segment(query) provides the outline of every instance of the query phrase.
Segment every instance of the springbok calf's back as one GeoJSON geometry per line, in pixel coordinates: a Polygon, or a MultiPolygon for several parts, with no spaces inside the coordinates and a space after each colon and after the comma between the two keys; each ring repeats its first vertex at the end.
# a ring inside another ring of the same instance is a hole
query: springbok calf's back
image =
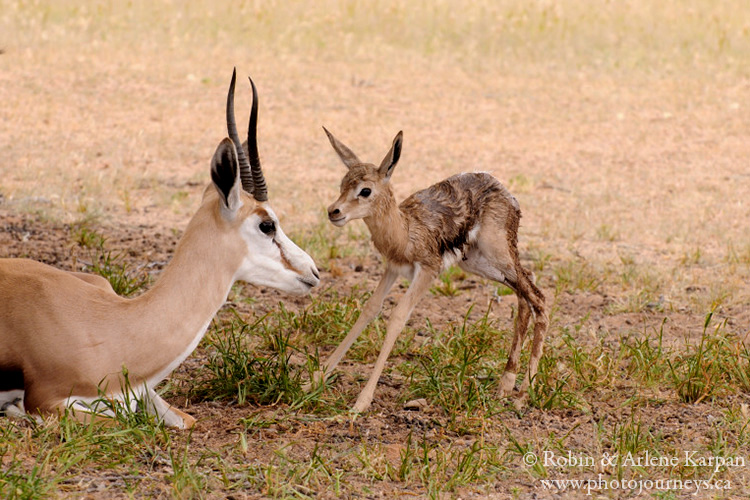
{"type": "Polygon", "coordinates": [[[285,236],[268,201],[267,189],[258,158],[256,137],[257,95],[254,85],[246,154],[237,135],[233,106],[235,79],[234,73],[227,99],[227,126],[229,137],[221,141],[211,161],[211,184],[205,189],[199,209],[191,219],[168,265],[152,288],[134,299],[119,298],[103,280],[65,271],[25,259],[0,259],[0,406],[4,410],[42,414],[58,412],[70,406],[76,418],[89,419],[89,405],[100,396],[126,400],[124,391],[132,391],[130,400],[141,400],[147,410],[173,427],[190,428],[196,419],[169,405],[157,395],[153,388],[186,358],[197,345],[236,280],[272,287],[293,294],[305,294],[320,281],[313,260],[285,236]]]}
{"type": "Polygon", "coordinates": [[[398,334],[403,328],[419,298],[427,292],[432,281],[446,265],[457,263],[462,269],[502,283],[517,292],[519,306],[513,343],[500,388],[501,395],[510,394],[514,388],[521,348],[532,311],[535,317],[534,337],[528,371],[520,390],[525,390],[536,372],[547,326],[547,316],[544,295],[534,284],[529,273],[520,263],[517,245],[518,230],[521,214],[518,202],[499,181],[487,173],[467,173],[456,175],[412,195],[397,206],[389,181],[401,154],[402,133],[397,134],[392,146],[379,166],[362,162],[352,151],[326,130],[332,146],[348,170],[341,183],[340,196],[328,209],[329,220],[335,225],[342,226],[351,220],[363,218],[370,231],[373,242],[387,262],[385,274],[352,329],[325,364],[325,370],[316,375],[316,379],[326,379],[363,329],[380,311],[385,296],[400,275],[408,276],[412,282],[407,292],[396,306],[388,323],[385,341],[371,376],[353,408],[355,412],[365,411],[371,403],[377,382],[398,334]]]}
{"type": "Polygon", "coordinates": [[[410,196],[398,206],[408,224],[409,241],[407,247],[407,263],[418,263],[426,267],[441,269],[459,262],[471,248],[475,246],[482,226],[482,219],[491,219],[506,229],[506,234],[511,236],[516,233],[520,216],[520,209],[517,201],[497,179],[486,173],[464,173],[453,176],[410,196]]]}

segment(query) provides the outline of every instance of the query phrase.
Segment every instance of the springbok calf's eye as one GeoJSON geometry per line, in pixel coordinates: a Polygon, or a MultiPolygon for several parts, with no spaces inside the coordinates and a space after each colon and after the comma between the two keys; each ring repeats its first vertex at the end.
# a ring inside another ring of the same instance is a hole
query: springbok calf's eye
{"type": "Polygon", "coordinates": [[[263,221],[259,224],[259,228],[261,232],[268,235],[269,234],[273,233],[275,230],[275,225],[273,221],[268,220],[264,221],[263,221]]]}
{"type": "Polygon", "coordinates": [[[371,189],[369,188],[364,188],[359,192],[359,196],[365,198],[369,197],[371,193],[371,189]]]}

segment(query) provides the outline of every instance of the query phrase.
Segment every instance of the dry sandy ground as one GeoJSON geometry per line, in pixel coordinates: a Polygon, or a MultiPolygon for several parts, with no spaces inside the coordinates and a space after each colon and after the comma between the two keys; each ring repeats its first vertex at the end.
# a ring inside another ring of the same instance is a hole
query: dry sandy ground
{"type": "MultiPolygon", "coordinates": [[[[712,310],[739,339],[750,333],[750,169],[750,63],[747,7],[727,2],[682,9],[668,1],[663,10],[641,0],[630,7],[603,6],[588,16],[570,2],[538,2],[527,8],[508,2],[499,11],[470,7],[454,23],[443,5],[436,7],[434,35],[424,34],[407,4],[396,2],[382,10],[337,1],[309,11],[279,2],[242,4],[239,21],[227,6],[130,3],[128,8],[103,2],[72,4],[0,2],[0,256],[29,256],[70,270],[82,264],[68,224],[87,221],[108,237],[111,248],[126,251],[133,265],[166,261],[208,181],[208,160],[224,134],[224,98],[232,67],[252,76],[260,92],[260,149],[273,204],[287,233],[299,239],[317,232],[342,236],[337,245],[346,248],[346,233],[321,226],[325,206],[335,199],[343,170],[320,129],[323,124],[365,159],[378,163],[397,131],[404,130],[404,151],[392,181],[398,198],[459,171],[491,171],[514,192],[524,209],[519,246],[553,305],[551,336],[573,328],[583,343],[655,331],[664,322],[665,339],[675,345],[701,334],[705,315],[712,310]],[[489,18],[506,14],[507,49],[482,45],[483,14],[489,18]],[[584,284],[559,287],[567,272],[584,284]],[[454,30],[465,19],[467,31],[454,30]]],[[[268,461],[283,443],[295,442],[294,456],[306,457],[316,444],[381,443],[398,458],[399,445],[413,429],[441,434],[442,414],[402,412],[399,377],[387,375],[371,412],[354,425],[292,417],[290,425],[250,435],[249,460],[268,461]]],[[[555,432],[584,447],[601,415],[630,416],[616,385],[605,388],[589,413],[565,410],[522,412],[485,431],[487,439],[507,443],[505,429],[530,442],[555,432]]],[[[640,409],[643,420],[685,446],[708,438],[712,414],[748,402],[744,394],[717,405],[669,403],[640,409]]],[[[191,402],[185,410],[201,418],[192,446],[218,449],[235,441],[240,419],[260,410],[191,402]]],[[[446,325],[476,304],[472,318],[480,317],[493,299],[490,285],[476,282],[456,297],[430,297],[417,308],[412,325],[446,325]]],[[[347,295],[358,283],[371,290],[380,273],[377,255],[366,251],[321,263],[325,289],[347,295]]],[[[477,494],[505,498],[537,492],[534,478],[511,474],[477,494]]],[[[420,487],[363,481],[371,498],[426,494],[420,487]]],[[[308,303],[246,286],[240,292],[267,310],[284,300],[292,310],[308,303]]],[[[175,373],[178,386],[200,370],[200,352],[175,373]]],[[[505,297],[491,312],[511,323],[512,300],[505,297]]],[[[353,400],[359,381],[342,377],[340,390],[353,400]]],[[[144,488],[143,495],[165,495],[162,476],[144,488]]],[[[246,113],[249,91],[238,86],[238,115],[246,113]]],[[[738,488],[750,488],[750,472],[732,472],[738,488]]],[[[346,370],[361,373],[366,367],[353,363],[346,370]]],[[[354,235],[365,234],[364,225],[355,222],[354,235]]],[[[476,438],[448,435],[455,443],[476,438]]]]}

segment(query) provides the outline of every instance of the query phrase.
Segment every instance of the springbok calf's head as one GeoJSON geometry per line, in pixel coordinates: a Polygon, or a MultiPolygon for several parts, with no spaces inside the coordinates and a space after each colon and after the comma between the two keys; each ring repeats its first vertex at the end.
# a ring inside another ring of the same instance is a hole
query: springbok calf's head
{"type": "Polygon", "coordinates": [[[374,215],[378,212],[379,205],[384,200],[394,198],[389,182],[392,173],[400,157],[402,142],[402,131],[398,132],[394,140],[391,148],[378,167],[372,164],[361,162],[351,150],[337,139],[324,127],[326,133],[334,149],[348,170],[341,183],[339,197],[328,209],[328,215],[330,222],[339,227],[345,225],[348,221],[368,217],[374,215]]]}
{"type": "Polygon", "coordinates": [[[234,103],[235,71],[228,94],[226,115],[229,138],[225,138],[218,146],[211,162],[211,172],[214,189],[208,188],[204,196],[203,205],[219,206],[218,212],[224,226],[231,227],[234,234],[238,231],[244,246],[242,263],[235,272],[235,278],[255,285],[272,287],[292,294],[304,294],[319,283],[319,274],[312,258],[291,241],[283,232],[278,219],[268,202],[267,186],[260,165],[257,143],[257,124],[258,104],[257,91],[251,79],[253,98],[247,140],[243,148],[240,142],[234,115],[234,103]]]}

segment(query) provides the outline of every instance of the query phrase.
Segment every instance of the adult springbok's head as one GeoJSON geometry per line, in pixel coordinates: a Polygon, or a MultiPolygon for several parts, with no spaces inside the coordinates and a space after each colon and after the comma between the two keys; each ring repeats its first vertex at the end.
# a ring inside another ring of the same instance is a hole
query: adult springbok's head
{"type": "Polygon", "coordinates": [[[101,397],[133,403],[175,428],[191,428],[196,419],[172,406],[155,392],[155,387],[186,359],[199,343],[236,280],[302,295],[320,282],[313,260],[285,236],[268,201],[267,189],[257,153],[257,93],[251,80],[253,100],[246,150],[240,145],[233,108],[236,73],[233,74],[227,101],[228,138],[222,139],[211,161],[211,183],[204,192],[202,204],[191,219],[176,248],[172,258],[153,286],[135,298],[118,297],[106,279],[84,273],[68,272],[28,259],[0,259],[0,411],[41,414],[71,410],[73,417],[87,421],[101,397]]]}
{"type": "Polygon", "coordinates": [[[319,283],[319,273],[312,258],[289,239],[284,233],[274,212],[268,202],[267,187],[259,160],[257,139],[258,98],[254,83],[250,80],[253,98],[250,116],[247,141],[243,146],[238,135],[234,112],[234,92],[236,76],[236,71],[232,77],[227,99],[226,118],[229,138],[225,138],[218,147],[211,162],[212,185],[205,191],[203,204],[218,206],[214,198],[218,197],[219,216],[227,226],[233,226],[240,234],[245,245],[243,262],[235,274],[235,278],[255,285],[272,287],[293,294],[304,294],[319,283]]]}
{"type": "Polygon", "coordinates": [[[361,161],[354,152],[336,138],[324,127],[326,133],[332,146],[348,170],[340,185],[340,196],[328,209],[328,216],[331,223],[339,227],[354,219],[362,219],[375,215],[383,211],[382,204],[393,200],[393,194],[389,181],[393,171],[400,157],[402,142],[402,131],[397,134],[390,149],[379,166],[361,161]]]}

